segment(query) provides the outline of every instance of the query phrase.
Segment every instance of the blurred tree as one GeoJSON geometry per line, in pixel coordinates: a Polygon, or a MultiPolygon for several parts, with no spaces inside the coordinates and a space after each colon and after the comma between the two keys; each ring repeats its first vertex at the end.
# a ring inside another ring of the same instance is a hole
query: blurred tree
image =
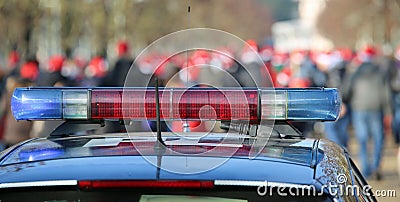
{"type": "Polygon", "coordinates": [[[18,1],[0,0],[0,24],[1,28],[0,34],[0,38],[3,43],[3,49],[11,50],[17,45],[18,50],[24,54],[24,56],[31,56],[35,51],[31,49],[35,46],[31,41],[35,26],[38,26],[39,19],[42,13],[39,7],[39,1],[18,1]]]}
{"type": "Polygon", "coordinates": [[[39,48],[44,58],[67,49],[73,50],[79,47],[90,49],[90,55],[112,53],[116,41],[123,38],[141,49],[151,42],[169,33],[187,28],[200,27],[207,27],[224,30],[245,39],[252,38],[260,41],[270,35],[270,29],[272,18],[269,7],[260,0],[245,1],[237,0],[193,0],[189,1],[177,0],[162,1],[156,0],[121,0],[115,1],[104,0],[0,0],[0,37],[4,45],[0,50],[3,53],[7,53],[16,44],[18,48],[25,56],[35,54],[39,48]],[[189,16],[187,10],[188,2],[190,3],[191,11],[189,16]]]}
{"type": "Polygon", "coordinates": [[[293,0],[261,0],[264,1],[271,9],[271,11],[273,15],[274,21],[281,21],[293,19],[298,17],[298,2],[293,0]]]}
{"type": "Polygon", "coordinates": [[[317,26],[321,33],[332,40],[336,46],[348,46],[352,47],[359,46],[366,43],[377,44],[390,44],[393,46],[400,42],[399,40],[400,12],[400,0],[355,0],[351,1],[343,0],[331,0],[326,2],[326,7],[319,17],[317,26]]]}

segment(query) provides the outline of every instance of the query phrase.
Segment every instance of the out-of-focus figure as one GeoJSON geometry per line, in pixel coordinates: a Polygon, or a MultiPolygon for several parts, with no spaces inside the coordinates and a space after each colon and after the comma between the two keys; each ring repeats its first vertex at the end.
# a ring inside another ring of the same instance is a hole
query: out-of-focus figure
{"type": "Polygon", "coordinates": [[[397,156],[398,160],[398,171],[400,176],[400,46],[399,46],[394,53],[394,59],[390,60],[388,72],[393,101],[393,109],[392,130],[392,134],[393,134],[396,145],[399,147],[397,156]]]}
{"type": "Polygon", "coordinates": [[[259,53],[259,46],[255,40],[247,40],[245,45],[242,50],[239,58],[240,66],[237,73],[232,75],[235,77],[242,87],[254,87],[256,86],[261,87],[271,87],[273,84],[271,80],[267,69],[262,58],[259,53]]]}
{"type": "Polygon", "coordinates": [[[0,78],[0,96],[1,98],[2,94],[5,90],[6,82],[7,78],[11,76],[15,76],[19,74],[20,57],[19,53],[15,50],[14,50],[10,52],[8,56],[7,67],[3,73],[2,71],[2,74],[0,78]]]}
{"type": "MultiPolygon", "coordinates": [[[[49,58],[46,64],[42,64],[39,77],[36,81],[36,85],[39,86],[49,87],[54,86],[64,86],[68,84],[68,80],[66,76],[63,75],[63,70],[65,66],[65,57],[61,55],[54,55],[49,58]]],[[[61,121],[34,121],[32,125],[31,131],[29,133],[31,138],[42,137],[49,133],[59,125],[63,122],[61,121]]]]}
{"type": "Polygon", "coordinates": [[[4,125],[3,131],[2,143],[7,147],[13,145],[30,138],[29,134],[32,127],[32,122],[17,122],[14,118],[10,110],[10,102],[12,94],[15,88],[19,87],[23,87],[32,86],[33,82],[38,78],[39,72],[38,63],[35,61],[29,61],[22,65],[19,72],[15,75],[7,77],[5,84],[4,94],[1,99],[0,106],[2,110],[0,114],[3,114],[4,120],[2,121],[4,125]]]}
{"type": "Polygon", "coordinates": [[[390,86],[393,94],[393,110],[394,110],[392,126],[392,130],[394,137],[395,140],[397,144],[400,144],[400,47],[396,50],[395,55],[395,57],[393,62],[389,68],[389,76],[390,86]]]}
{"type": "Polygon", "coordinates": [[[374,60],[377,53],[375,48],[368,46],[358,53],[357,57],[361,64],[356,68],[355,72],[351,74],[343,92],[344,99],[348,101],[352,109],[352,121],[357,139],[360,145],[360,149],[359,153],[360,157],[362,174],[367,177],[373,176],[377,179],[380,179],[380,175],[379,168],[382,155],[384,140],[384,129],[383,120],[384,116],[391,116],[391,102],[389,82],[382,68],[377,65],[374,60]],[[370,137],[372,137],[374,149],[368,149],[368,142],[370,137]]]}
{"type": "Polygon", "coordinates": [[[266,66],[267,70],[272,82],[273,86],[275,86],[277,81],[276,79],[277,75],[277,72],[272,63],[273,56],[274,54],[274,50],[273,46],[265,45],[260,48],[259,53],[260,56],[263,61],[265,66],[266,66]]]}
{"type": "MultiPolygon", "coordinates": [[[[327,80],[326,87],[338,88],[339,92],[341,93],[343,88],[343,84],[346,74],[346,70],[348,65],[352,58],[352,51],[349,49],[342,49],[334,51],[330,55],[329,60],[322,56],[319,61],[321,60],[330,62],[327,64],[321,61],[317,65],[324,69],[323,66],[325,66],[325,72],[327,76],[327,80]]],[[[328,122],[324,123],[324,130],[327,138],[331,140],[344,147],[347,147],[348,143],[349,136],[348,131],[348,127],[350,123],[350,117],[351,109],[347,102],[343,100],[341,114],[339,118],[336,122],[328,122]]]]}
{"type": "Polygon", "coordinates": [[[86,67],[84,71],[86,78],[85,82],[82,83],[83,86],[97,86],[101,84],[103,79],[107,75],[108,69],[109,68],[107,60],[102,56],[94,56],[86,67]]]}
{"type": "MultiPolygon", "coordinates": [[[[20,57],[19,53],[15,50],[14,50],[9,53],[8,57],[7,66],[4,70],[5,71],[1,71],[0,80],[0,139],[4,138],[3,137],[4,130],[6,123],[8,106],[5,104],[7,104],[6,99],[8,97],[7,86],[7,82],[8,78],[18,76],[19,74],[20,57]]],[[[0,142],[0,151],[3,150],[5,146],[3,142],[0,142]]]]}
{"type": "Polygon", "coordinates": [[[85,78],[83,70],[84,65],[80,66],[78,65],[77,56],[75,59],[70,49],[66,49],[66,57],[63,63],[63,65],[61,71],[61,75],[67,79],[66,84],[68,86],[80,86],[84,78],[85,78]]]}
{"type": "Polygon", "coordinates": [[[37,86],[53,86],[57,83],[60,82],[65,83],[67,79],[61,74],[65,59],[63,56],[59,55],[53,55],[55,56],[50,57],[48,61],[47,66],[42,66],[39,78],[36,83],[37,86]]]}
{"type": "MultiPolygon", "coordinates": [[[[130,69],[133,64],[133,58],[130,53],[130,48],[128,42],[124,41],[117,42],[116,51],[118,57],[115,63],[103,78],[99,82],[99,86],[108,87],[120,87],[124,86],[126,78],[130,69]]],[[[125,126],[115,122],[107,122],[106,126],[103,129],[104,132],[119,131],[125,131],[125,126]]],[[[141,122],[132,122],[133,123],[129,126],[137,130],[141,130],[143,123],[141,122]]],[[[129,87],[138,86],[134,84],[130,83],[129,87]]],[[[137,75],[131,74],[130,76],[136,77],[137,75]]],[[[129,78],[131,81],[137,79],[133,78],[129,78]]],[[[98,66],[101,64],[97,65],[98,66]]]]}
{"type": "MultiPolygon", "coordinates": [[[[324,74],[320,72],[316,66],[315,62],[311,60],[308,50],[295,50],[290,53],[289,67],[290,71],[290,77],[288,83],[288,87],[293,88],[304,88],[314,86],[312,87],[319,86],[324,86],[325,76],[324,74]],[[322,79],[322,82],[317,82],[318,79],[322,79]]],[[[311,122],[293,122],[293,125],[297,128],[306,136],[312,136],[314,132],[314,127],[315,123],[311,122]]]]}
{"type": "Polygon", "coordinates": [[[289,65],[289,58],[288,54],[275,51],[272,57],[271,64],[276,72],[276,78],[274,84],[275,87],[287,87],[289,84],[291,77],[291,73],[289,65]]]}
{"type": "Polygon", "coordinates": [[[111,71],[105,76],[103,80],[100,84],[100,86],[117,87],[125,86],[124,85],[125,79],[129,70],[133,63],[133,59],[131,55],[130,54],[130,49],[129,44],[125,41],[119,41],[116,48],[118,58],[111,71]]]}

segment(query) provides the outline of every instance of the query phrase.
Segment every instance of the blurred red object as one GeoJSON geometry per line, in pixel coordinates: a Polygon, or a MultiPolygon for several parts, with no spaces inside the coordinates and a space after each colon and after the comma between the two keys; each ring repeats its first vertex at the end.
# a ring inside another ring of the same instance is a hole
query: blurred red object
{"type": "Polygon", "coordinates": [[[258,51],[258,46],[256,41],[251,39],[247,40],[246,42],[248,46],[245,46],[243,51],[245,52],[250,51],[258,51]],[[248,49],[251,48],[250,50],[248,49]],[[252,49],[254,50],[251,50],[252,49]]]}
{"type": "Polygon", "coordinates": [[[398,60],[400,60],[400,44],[396,49],[395,53],[394,54],[395,58],[398,60]]]}
{"type": "Polygon", "coordinates": [[[370,45],[367,46],[362,50],[364,54],[366,54],[370,56],[374,56],[378,53],[377,52],[376,48],[370,45]]]}
{"type": "Polygon", "coordinates": [[[368,45],[363,48],[359,50],[357,56],[359,61],[360,60],[362,62],[369,60],[375,56],[377,55],[377,52],[376,48],[370,45],[368,45]]]}
{"type": "Polygon", "coordinates": [[[352,60],[354,56],[352,50],[348,48],[342,48],[338,49],[338,50],[340,54],[340,55],[344,61],[350,61],[352,60]]]}
{"type": "Polygon", "coordinates": [[[23,64],[20,70],[20,74],[21,78],[28,79],[32,81],[36,80],[39,75],[39,71],[38,64],[34,62],[28,62],[24,64],[23,64]]]}
{"type": "Polygon", "coordinates": [[[13,51],[9,54],[8,61],[8,67],[12,68],[16,66],[19,63],[20,57],[17,51],[13,51]]]}
{"type": "Polygon", "coordinates": [[[94,57],[89,63],[85,71],[88,76],[91,77],[101,78],[105,76],[107,72],[108,68],[108,65],[104,58],[97,56],[98,57],[94,57]]]}
{"type": "Polygon", "coordinates": [[[120,41],[119,43],[118,41],[117,48],[117,53],[118,57],[120,57],[126,54],[127,52],[128,54],[129,48],[129,44],[125,41],[120,41]]]}
{"type": "Polygon", "coordinates": [[[193,54],[191,58],[192,62],[195,64],[193,65],[200,65],[209,64],[211,57],[210,53],[204,50],[196,50],[193,54]]]}
{"type": "Polygon", "coordinates": [[[304,78],[294,78],[290,80],[289,85],[288,87],[293,88],[305,88],[310,87],[310,81],[308,79],[304,78]]]}
{"type": "Polygon", "coordinates": [[[270,61],[272,58],[274,54],[274,48],[271,46],[266,45],[266,46],[261,47],[259,53],[261,57],[264,61],[270,61]]]}
{"type": "Polygon", "coordinates": [[[49,60],[48,65],[48,70],[51,72],[60,72],[63,66],[64,60],[65,60],[63,56],[58,55],[54,55],[56,56],[52,56],[49,60]]]}

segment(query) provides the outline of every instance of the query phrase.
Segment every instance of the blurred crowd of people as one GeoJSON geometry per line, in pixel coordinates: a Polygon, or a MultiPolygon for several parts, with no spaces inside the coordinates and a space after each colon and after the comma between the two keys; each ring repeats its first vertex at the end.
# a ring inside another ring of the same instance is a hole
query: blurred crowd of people
{"type": "MultiPolygon", "coordinates": [[[[240,86],[247,87],[255,86],[262,87],[289,87],[293,88],[314,87],[331,87],[338,88],[342,96],[343,103],[340,118],[335,122],[324,123],[324,130],[326,137],[344,147],[348,146],[349,132],[349,124],[353,126],[356,137],[360,146],[360,156],[362,173],[366,176],[380,177],[379,169],[385,137],[392,133],[397,144],[400,144],[400,49],[391,52],[379,50],[379,47],[366,46],[357,50],[342,48],[326,51],[297,50],[289,52],[278,52],[271,46],[261,46],[251,39],[241,51],[234,51],[227,48],[222,48],[215,51],[195,50],[189,53],[167,56],[157,53],[141,57],[135,63],[128,44],[123,41],[119,42],[116,49],[118,57],[112,64],[103,56],[96,56],[87,61],[79,57],[71,57],[71,54],[51,56],[46,62],[39,62],[34,58],[21,60],[18,51],[10,51],[7,67],[1,73],[0,133],[1,141],[5,146],[9,146],[32,137],[42,136],[48,134],[51,127],[35,122],[16,122],[13,118],[10,111],[10,97],[15,87],[32,86],[153,86],[152,77],[156,76],[162,81],[160,85],[175,87],[205,86],[224,87],[240,86]],[[367,149],[370,138],[373,142],[373,149],[367,149]],[[129,80],[124,79],[129,71],[129,80]]],[[[314,130],[313,123],[294,123],[306,135],[312,134],[314,130]]]]}

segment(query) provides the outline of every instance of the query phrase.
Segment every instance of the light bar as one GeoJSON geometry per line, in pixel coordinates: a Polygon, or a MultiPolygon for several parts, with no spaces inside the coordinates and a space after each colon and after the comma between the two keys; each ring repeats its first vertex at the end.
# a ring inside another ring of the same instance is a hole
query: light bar
{"type": "MultiPolygon", "coordinates": [[[[235,120],[258,121],[262,120],[325,121],[333,121],[337,119],[339,114],[341,101],[336,89],[328,88],[293,89],[289,88],[285,89],[231,88],[192,88],[188,89],[176,88],[160,88],[160,104],[161,118],[165,120],[235,120]]],[[[111,119],[156,120],[155,90],[151,88],[16,88],[12,97],[11,106],[14,117],[18,120],[88,120],[111,119]]]]}

